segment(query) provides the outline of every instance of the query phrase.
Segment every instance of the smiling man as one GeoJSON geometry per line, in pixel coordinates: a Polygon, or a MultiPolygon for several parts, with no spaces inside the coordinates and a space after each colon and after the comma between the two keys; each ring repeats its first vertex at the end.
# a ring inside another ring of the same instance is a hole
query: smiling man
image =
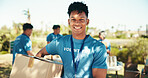
{"type": "Polygon", "coordinates": [[[60,55],[60,56],[63,62],[64,70],[63,78],[106,78],[107,68],[106,60],[107,56],[106,49],[103,43],[99,42],[88,35],[86,35],[86,27],[89,23],[88,14],[88,8],[85,3],[79,2],[75,2],[69,5],[68,12],[69,16],[68,23],[70,26],[72,31],[72,35],[69,35],[63,36],[54,40],[49,44],[44,47],[43,49],[38,52],[36,56],[40,57],[43,55],[50,55],[48,54],[55,55],[55,54],[60,55]]]}

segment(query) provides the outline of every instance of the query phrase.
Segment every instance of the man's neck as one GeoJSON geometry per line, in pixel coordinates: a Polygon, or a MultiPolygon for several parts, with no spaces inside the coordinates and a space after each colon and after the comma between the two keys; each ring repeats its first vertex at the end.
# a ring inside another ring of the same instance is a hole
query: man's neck
{"type": "Polygon", "coordinates": [[[55,35],[58,35],[56,34],[58,33],[54,32],[55,35]]]}
{"type": "Polygon", "coordinates": [[[73,38],[82,40],[83,39],[85,38],[86,34],[84,34],[76,35],[72,34],[73,38]]]}
{"type": "Polygon", "coordinates": [[[29,37],[27,34],[27,33],[24,32],[22,33],[29,37]]]}

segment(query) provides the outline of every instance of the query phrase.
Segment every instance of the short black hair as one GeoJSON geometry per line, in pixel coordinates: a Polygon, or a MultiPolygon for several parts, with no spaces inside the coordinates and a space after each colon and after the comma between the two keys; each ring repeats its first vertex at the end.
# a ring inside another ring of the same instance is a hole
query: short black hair
{"type": "Polygon", "coordinates": [[[100,34],[105,33],[105,31],[100,31],[99,34],[102,35],[100,34]]]}
{"type": "Polygon", "coordinates": [[[68,9],[68,12],[67,12],[69,15],[70,17],[71,12],[74,11],[78,11],[78,13],[80,13],[85,12],[85,13],[88,18],[88,12],[89,14],[88,10],[88,6],[85,6],[87,5],[81,2],[73,2],[75,3],[71,3],[68,9]]]}
{"type": "Polygon", "coordinates": [[[106,36],[106,32],[105,31],[101,31],[100,30],[99,35],[102,35],[104,38],[105,40],[106,36]]]}
{"type": "Polygon", "coordinates": [[[60,28],[60,25],[54,25],[52,29],[55,29],[60,28]]]}
{"type": "Polygon", "coordinates": [[[23,26],[23,30],[25,31],[27,29],[32,29],[33,27],[31,24],[27,23],[26,22],[23,26]]]}

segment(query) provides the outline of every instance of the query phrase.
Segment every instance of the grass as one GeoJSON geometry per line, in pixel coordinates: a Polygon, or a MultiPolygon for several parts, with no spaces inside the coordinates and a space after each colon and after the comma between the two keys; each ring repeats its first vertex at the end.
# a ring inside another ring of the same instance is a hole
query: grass
{"type": "Polygon", "coordinates": [[[0,54],[7,54],[9,52],[7,51],[1,51],[0,54]]]}

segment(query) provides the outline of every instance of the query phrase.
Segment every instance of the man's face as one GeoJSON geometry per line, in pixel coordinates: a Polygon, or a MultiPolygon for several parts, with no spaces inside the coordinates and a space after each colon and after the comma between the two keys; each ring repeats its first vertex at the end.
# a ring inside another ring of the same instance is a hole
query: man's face
{"type": "Polygon", "coordinates": [[[60,28],[56,28],[58,29],[54,29],[54,32],[57,34],[61,33],[60,32],[60,28]]]}
{"type": "Polygon", "coordinates": [[[26,29],[27,34],[25,35],[30,36],[31,36],[32,32],[32,29],[26,29]]]}
{"type": "Polygon", "coordinates": [[[86,25],[90,24],[89,23],[89,19],[87,19],[87,17],[85,13],[86,12],[78,13],[78,11],[72,11],[70,15],[70,19],[69,17],[68,22],[71,28],[72,32],[72,34],[79,35],[80,34],[84,34],[86,33],[85,29],[86,31],[86,25]]]}
{"type": "Polygon", "coordinates": [[[104,40],[104,36],[100,34],[99,33],[99,38],[102,40],[104,40]]]}

